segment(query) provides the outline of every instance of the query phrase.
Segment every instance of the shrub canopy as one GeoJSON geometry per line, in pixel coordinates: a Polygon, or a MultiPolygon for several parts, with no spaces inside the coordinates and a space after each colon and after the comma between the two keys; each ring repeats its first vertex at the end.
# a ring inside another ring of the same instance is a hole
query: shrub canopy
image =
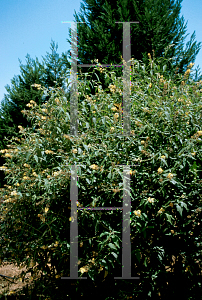
{"type": "MultiPolygon", "coordinates": [[[[1,168],[6,172],[9,185],[0,190],[0,196],[5,200],[1,208],[1,238],[0,256],[27,265],[34,279],[37,271],[41,270],[57,282],[61,276],[69,276],[70,226],[70,217],[71,205],[70,196],[71,166],[77,164],[78,174],[78,207],[121,207],[123,203],[123,167],[117,165],[130,165],[130,191],[132,212],[130,216],[131,246],[132,276],[141,276],[141,284],[123,283],[128,286],[128,294],[141,296],[154,295],[167,291],[166,280],[169,281],[165,266],[171,266],[173,254],[187,260],[179,267],[190,288],[184,289],[189,293],[199,287],[198,282],[199,265],[195,262],[201,250],[201,201],[202,197],[201,178],[201,144],[202,140],[201,115],[201,82],[195,83],[189,79],[191,64],[184,76],[179,76],[174,84],[171,78],[166,77],[166,69],[160,70],[157,63],[151,61],[147,67],[139,61],[132,59],[131,78],[131,137],[122,136],[121,112],[123,84],[122,78],[115,78],[113,71],[101,68],[97,62],[96,68],[105,74],[109,82],[109,89],[103,90],[98,81],[92,83],[98,91],[94,96],[90,94],[90,82],[85,76],[79,85],[78,102],[78,136],[70,136],[70,101],[65,97],[59,88],[44,88],[38,84],[33,85],[36,89],[40,89],[51,96],[45,104],[37,105],[32,99],[28,105],[28,110],[21,111],[34,122],[32,128],[24,128],[18,125],[22,138],[13,138],[8,148],[0,151],[7,161],[1,168]],[[51,257],[51,270],[46,264],[51,257]]],[[[120,211],[98,211],[78,210],[79,246],[79,275],[87,273],[93,284],[102,278],[107,282],[111,278],[121,276],[121,264],[122,216],[120,211]]],[[[80,280],[77,284],[85,290],[80,280]]],[[[121,286],[118,293],[120,297],[121,286]]]]}

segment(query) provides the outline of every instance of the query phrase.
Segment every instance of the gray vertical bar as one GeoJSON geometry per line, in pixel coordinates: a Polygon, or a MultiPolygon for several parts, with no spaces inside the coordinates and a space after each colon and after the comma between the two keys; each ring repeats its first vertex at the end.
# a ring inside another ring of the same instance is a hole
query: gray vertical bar
{"type": "Polygon", "coordinates": [[[127,65],[123,65],[123,134],[127,136],[130,136],[131,130],[130,131],[131,126],[130,123],[130,75],[131,69],[130,71],[131,61],[130,63],[131,58],[131,54],[130,33],[130,23],[128,22],[123,22],[123,60],[125,60],[127,65]]]}
{"type": "Polygon", "coordinates": [[[122,225],[123,223],[122,232],[122,277],[114,277],[114,279],[140,279],[140,277],[131,277],[131,250],[130,229],[130,219],[131,207],[130,186],[130,165],[123,165],[123,218],[122,225]]]}
{"type": "Polygon", "coordinates": [[[77,45],[77,23],[73,22],[72,21],[71,28],[71,68],[70,79],[71,83],[70,92],[70,135],[74,135],[77,136],[78,134],[78,122],[77,117],[78,105],[78,101],[77,74],[77,58],[78,54],[77,45]]]}
{"type": "Polygon", "coordinates": [[[70,277],[61,277],[61,279],[87,279],[87,277],[78,277],[78,232],[77,211],[78,192],[77,181],[77,166],[72,164],[71,169],[71,176],[70,191],[71,211],[70,232],[70,277]]]}
{"type": "Polygon", "coordinates": [[[70,191],[71,211],[70,234],[70,275],[71,279],[78,278],[78,233],[77,212],[77,205],[78,197],[77,176],[77,172],[76,167],[75,165],[71,167],[71,182],[70,191]]]}

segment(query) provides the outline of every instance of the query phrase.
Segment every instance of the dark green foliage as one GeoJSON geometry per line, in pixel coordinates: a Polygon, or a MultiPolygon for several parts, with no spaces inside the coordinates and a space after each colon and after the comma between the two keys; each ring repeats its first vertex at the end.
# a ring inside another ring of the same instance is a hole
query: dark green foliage
{"type": "MultiPolygon", "coordinates": [[[[20,112],[27,107],[25,106],[32,100],[39,104],[45,103],[51,97],[43,94],[43,91],[31,86],[35,83],[47,88],[52,87],[61,87],[64,93],[64,96],[70,97],[66,90],[65,83],[65,79],[67,76],[70,65],[67,59],[67,54],[63,53],[60,58],[57,52],[58,47],[52,40],[51,45],[51,55],[48,51],[42,63],[40,63],[37,57],[36,60],[30,58],[28,53],[26,57],[26,65],[23,65],[19,59],[20,65],[21,75],[15,76],[11,80],[11,86],[8,85],[5,87],[7,91],[1,104],[0,115],[0,149],[5,149],[12,136],[19,137],[18,131],[19,132],[18,126],[20,125],[25,128],[31,126],[31,122],[20,112]]],[[[6,182],[4,178],[4,173],[0,171],[1,176],[0,187],[2,187],[6,182]]],[[[6,161],[0,156],[0,165],[3,165],[6,161]]]]}
{"type": "MultiPolygon", "coordinates": [[[[174,76],[175,72],[183,75],[188,65],[193,62],[201,47],[200,43],[196,44],[195,37],[195,31],[192,35],[190,40],[186,45],[186,50],[183,49],[187,23],[184,26],[184,18],[179,18],[182,0],[178,2],[167,0],[160,0],[152,1],[148,0],[144,1],[111,1],[106,1],[82,0],[85,4],[81,3],[81,13],[74,15],[76,22],[86,22],[86,24],[80,23],[77,24],[78,39],[78,64],[92,64],[91,60],[98,59],[99,63],[104,64],[122,64],[121,57],[123,54],[123,24],[118,24],[114,22],[120,22],[139,21],[139,24],[130,24],[131,34],[131,57],[135,59],[141,60],[145,63],[148,63],[148,52],[154,58],[162,58],[162,66],[165,61],[163,57],[170,58],[170,61],[167,67],[167,76],[174,76]],[[171,46],[165,55],[164,50],[167,46],[171,46]]],[[[105,81],[103,73],[95,72],[99,77],[104,87],[107,88],[109,84],[105,81]]],[[[122,76],[122,67],[114,67],[117,77],[122,76]]],[[[92,68],[84,67],[79,68],[82,73],[92,72],[92,68]]],[[[197,66],[195,81],[200,80],[198,76],[199,66],[197,66]]],[[[94,94],[94,88],[92,88],[92,94],[94,94]]],[[[67,39],[70,44],[71,40],[67,39]]],[[[71,32],[69,28],[70,38],[71,32]]],[[[97,79],[94,75],[93,79],[97,79]]]]}

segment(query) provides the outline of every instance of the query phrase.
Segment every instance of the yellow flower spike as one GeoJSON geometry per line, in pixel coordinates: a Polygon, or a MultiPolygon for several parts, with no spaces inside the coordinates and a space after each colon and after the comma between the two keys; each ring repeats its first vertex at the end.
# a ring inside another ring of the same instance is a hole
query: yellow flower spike
{"type": "Polygon", "coordinates": [[[77,149],[72,149],[73,154],[74,153],[77,153],[78,152],[77,149]]]}
{"type": "Polygon", "coordinates": [[[197,133],[200,137],[202,135],[202,131],[197,131],[197,133]]]}
{"type": "Polygon", "coordinates": [[[166,156],[164,155],[160,157],[163,159],[166,159],[166,156]]]}
{"type": "Polygon", "coordinates": [[[149,85],[150,89],[152,86],[151,82],[149,85]]]}
{"type": "Polygon", "coordinates": [[[49,209],[47,206],[45,209],[45,213],[47,213],[49,209]]]}

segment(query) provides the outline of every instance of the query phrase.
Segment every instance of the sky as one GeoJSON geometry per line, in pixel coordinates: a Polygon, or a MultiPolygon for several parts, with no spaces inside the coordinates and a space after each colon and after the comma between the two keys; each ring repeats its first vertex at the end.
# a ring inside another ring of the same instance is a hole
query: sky
{"type": "MultiPolygon", "coordinates": [[[[11,87],[11,80],[14,76],[21,75],[19,58],[23,64],[26,64],[26,55],[29,54],[32,59],[38,58],[42,63],[42,56],[45,57],[47,53],[51,52],[50,47],[52,39],[58,46],[57,53],[61,54],[71,49],[71,45],[66,40],[69,36],[68,30],[71,26],[70,23],[62,23],[62,21],[75,21],[74,14],[80,12],[80,6],[83,1],[75,0],[4,0],[0,0],[0,70],[0,102],[3,100],[4,94],[8,94],[5,88],[7,84],[11,87]]],[[[202,17],[201,19],[202,4],[202,0],[182,0],[180,16],[184,16],[184,25],[187,21],[187,30],[185,34],[189,34],[184,42],[184,49],[194,30],[196,35],[195,40],[197,43],[202,42],[202,17]]],[[[202,47],[196,57],[194,68],[199,65],[202,73],[202,47]]]]}

